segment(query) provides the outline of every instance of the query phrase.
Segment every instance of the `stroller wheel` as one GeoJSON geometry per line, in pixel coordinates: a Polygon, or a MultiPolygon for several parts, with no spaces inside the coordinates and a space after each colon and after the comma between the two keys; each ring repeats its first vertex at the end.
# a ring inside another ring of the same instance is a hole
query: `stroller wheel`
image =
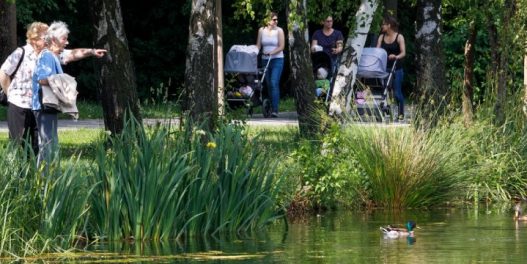
{"type": "Polygon", "coordinates": [[[265,118],[269,118],[271,115],[271,104],[269,100],[268,99],[264,99],[262,105],[263,111],[263,115],[265,118]]]}

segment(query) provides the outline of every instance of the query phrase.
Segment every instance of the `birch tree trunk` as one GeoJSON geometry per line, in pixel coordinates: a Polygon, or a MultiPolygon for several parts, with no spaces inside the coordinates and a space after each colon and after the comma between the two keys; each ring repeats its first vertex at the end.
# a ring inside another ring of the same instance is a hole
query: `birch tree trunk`
{"type": "Polygon", "coordinates": [[[448,95],[446,87],[444,63],[444,56],[442,50],[441,33],[442,35],[441,0],[417,0],[416,37],[416,87],[419,95],[418,116],[419,116],[418,125],[434,126],[444,111],[448,95]]]}
{"type": "Polygon", "coordinates": [[[191,118],[197,122],[207,121],[209,128],[212,128],[218,115],[218,93],[215,86],[215,68],[217,55],[214,47],[215,41],[215,31],[216,27],[215,20],[215,0],[192,0],[192,6],[189,27],[189,37],[187,49],[185,80],[185,91],[187,103],[187,109],[191,118]]]}
{"type": "Polygon", "coordinates": [[[95,33],[95,46],[101,48],[107,49],[108,51],[106,58],[96,61],[97,71],[99,76],[98,83],[99,95],[100,95],[103,108],[105,128],[115,134],[121,133],[124,125],[124,118],[128,109],[140,123],[141,119],[138,102],[136,80],[133,62],[132,62],[122,19],[120,0],[94,0],[90,6],[92,10],[92,14],[97,30],[95,33]]]}
{"type": "Polygon", "coordinates": [[[358,66],[358,62],[360,59],[375,11],[378,5],[378,0],[361,0],[361,4],[356,14],[356,22],[357,28],[354,32],[350,32],[350,34],[347,38],[345,47],[342,53],[341,63],[338,70],[331,96],[331,101],[329,109],[329,115],[341,115],[344,113],[350,113],[351,109],[351,102],[353,91],[353,87],[355,83],[358,66]]]}
{"type": "Polygon", "coordinates": [[[16,4],[12,1],[4,0],[0,0],[0,66],[8,56],[10,54],[14,51],[17,46],[16,35],[16,4]]]}
{"type": "Polygon", "coordinates": [[[308,37],[306,6],[306,0],[302,0],[290,5],[288,9],[288,32],[290,59],[290,75],[291,85],[295,95],[300,131],[300,135],[311,137],[319,133],[317,126],[321,125],[320,112],[316,111],[315,101],[316,97],[315,92],[315,82],[313,76],[312,64],[310,60],[310,50],[308,42],[308,37]]]}
{"type": "Polygon", "coordinates": [[[216,23],[216,36],[215,40],[216,52],[216,61],[215,65],[216,71],[215,87],[217,87],[218,111],[218,116],[223,116],[224,114],[225,101],[224,98],[225,93],[224,86],[224,72],[223,49],[223,45],[222,22],[222,11],[221,0],[216,0],[216,13],[215,17],[216,23]]]}
{"type": "Polygon", "coordinates": [[[465,57],[464,66],[464,74],[462,106],[465,126],[469,127],[473,120],[473,105],[472,98],[473,100],[474,64],[474,47],[477,33],[475,25],[475,21],[471,21],[469,28],[469,35],[465,44],[464,59],[465,57]]]}

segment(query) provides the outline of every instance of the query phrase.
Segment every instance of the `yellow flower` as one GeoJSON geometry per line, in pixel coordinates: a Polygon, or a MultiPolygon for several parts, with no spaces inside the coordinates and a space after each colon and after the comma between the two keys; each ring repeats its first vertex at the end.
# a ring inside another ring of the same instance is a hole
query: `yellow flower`
{"type": "Polygon", "coordinates": [[[207,148],[211,148],[212,149],[216,148],[216,146],[217,146],[215,142],[208,142],[206,146],[207,148]]]}

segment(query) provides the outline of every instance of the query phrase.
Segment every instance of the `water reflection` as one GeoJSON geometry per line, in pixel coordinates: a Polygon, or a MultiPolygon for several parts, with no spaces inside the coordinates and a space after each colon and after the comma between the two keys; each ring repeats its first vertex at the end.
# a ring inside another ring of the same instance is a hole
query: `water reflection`
{"type": "Polygon", "coordinates": [[[251,235],[202,239],[191,237],[168,243],[150,244],[140,243],[117,243],[97,246],[93,248],[99,252],[112,252],[117,255],[108,255],[105,259],[122,256],[130,263],[322,263],[473,263],[477,262],[524,263],[527,259],[527,222],[513,222],[510,211],[488,208],[480,209],[449,209],[425,211],[412,211],[398,212],[377,211],[366,213],[329,213],[297,223],[290,223],[288,232],[284,232],[284,226],[280,224],[270,227],[269,231],[251,235]],[[380,226],[392,223],[404,223],[409,219],[413,219],[419,224],[414,237],[405,237],[394,239],[385,239],[379,230],[380,226]]]}

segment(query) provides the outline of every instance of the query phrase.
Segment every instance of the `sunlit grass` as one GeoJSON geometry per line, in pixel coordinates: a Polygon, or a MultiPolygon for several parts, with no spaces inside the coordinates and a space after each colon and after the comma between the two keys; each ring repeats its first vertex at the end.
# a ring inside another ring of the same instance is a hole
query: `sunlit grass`
{"type": "Polygon", "coordinates": [[[366,173],[370,196],[376,206],[391,208],[425,207],[443,204],[450,201],[453,197],[460,196],[459,192],[465,180],[466,169],[463,162],[464,149],[466,144],[463,135],[449,129],[428,131],[416,130],[410,127],[373,127],[351,126],[347,129],[347,136],[344,145],[353,150],[354,157],[366,173]]]}

